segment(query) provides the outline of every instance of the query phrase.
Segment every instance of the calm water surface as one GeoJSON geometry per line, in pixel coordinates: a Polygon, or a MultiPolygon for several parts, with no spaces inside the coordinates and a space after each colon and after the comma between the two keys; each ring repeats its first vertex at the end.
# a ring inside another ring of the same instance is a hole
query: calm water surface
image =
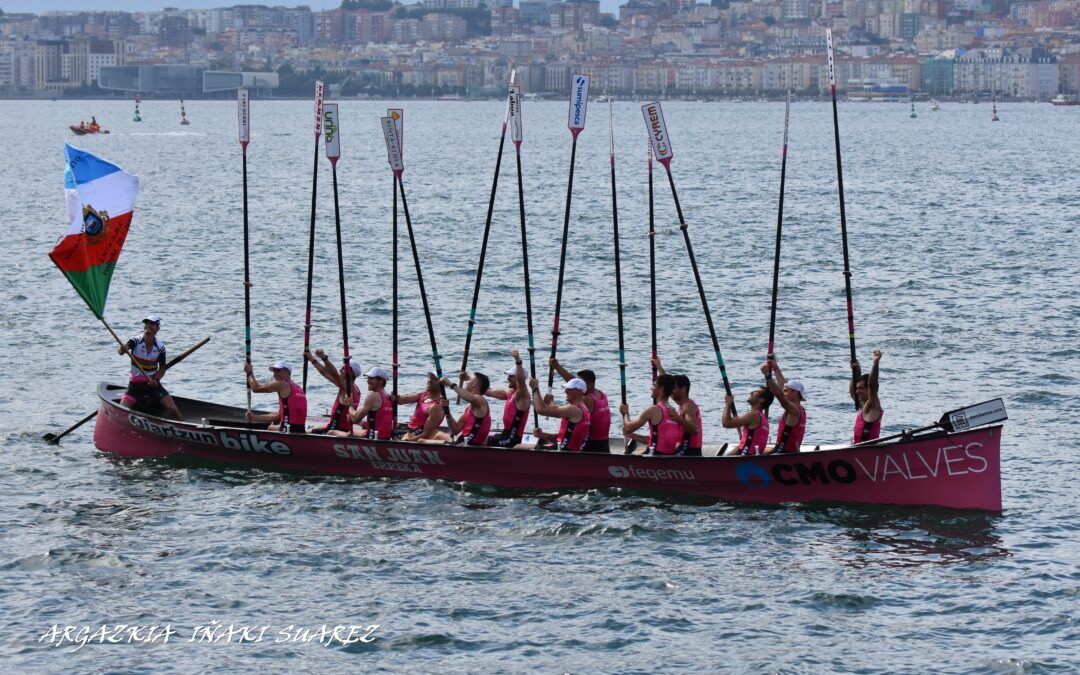
{"type": "MultiPolygon", "coordinates": [[[[120,334],[133,335],[149,310],[163,315],[162,336],[175,354],[209,334],[213,340],[167,377],[173,393],[242,405],[243,321],[239,152],[233,103],[190,102],[188,128],[172,102],[146,102],[141,125],[131,122],[130,102],[3,102],[5,162],[0,167],[8,235],[0,256],[9,280],[3,287],[0,429],[5,451],[0,490],[0,661],[18,671],[364,670],[427,671],[1074,672],[1080,665],[1080,590],[1075,421],[1080,415],[1078,252],[1080,115],[1044,104],[1003,104],[993,125],[986,105],[947,104],[912,120],[905,105],[841,104],[841,121],[858,344],[864,362],[880,347],[886,432],[926,424],[950,408],[1003,395],[1010,413],[1002,450],[1004,513],[998,516],[880,507],[812,506],[759,507],[616,491],[525,492],[427,482],[313,478],[108,459],[94,450],[88,425],[54,448],[40,441],[95,408],[95,383],[123,380],[126,367],[103,330],[45,256],[64,226],[63,141],[101,154],[142,178],[136,219],[114,279],[107,315],[120,334]],[[73,654],[38,641],[53,624],[94,627],[103,624],[171,625],[179,632],[165,645],[90,645],[73,654]],[[324,625],[380,625],[367,644],[281,643],[281,632],[324,625]],[[193,628],[210,622],[271,628],[257,644],[189,643],[193,628]],[[74,140],[65,126],[95,114],[112,135],[74,140]]],[[[676,156],[673,168],[737,400],[746,399],[766,349],[783,112],[780,104],[674,103],[664,106],[676,156]]],[[[808,385],[809,442],[836,442],[850,434],[843,285],[830,107],[820,102],[793,105],[777,340],[780,363],[808,385]]],[[[405,179],[439,342],[451,371],[460,361],[503,104],[418,102],[406,104],[405,179]]],[[[260,368],[281,357],[300,362],[312,144],[310,103],[255,102],[250,150],[254,359],[260,368]]],[[[366,366],[390,362],[390,179],[376,121],[385,103],[343,102],[340,179],[352,348],[366,366]]],[[[572,368],[592,367],[613,399],[619,391],[605,109],[594,103],[579,146],[559,355],[572,368]]],[[[549,339],[570,144],[563,103],[527,103],[523,154],[537,342],[549,339]]],[[[717,423],[723,392],[667,185],[657,171],[657,213],[662,355],[669,368],[690,373],[711,440],[731,441],[717,423]]],[[[649,331],[645,135],[637,105],[618,103],[614,109],[631,408],[647,404],[649,331]]],[[[506,154],[469,366],[500,373],[526,341],[513,154],[506,154]]],[[[341,349],[329,170],[321,161],[313,342],[338,355],[341,349]]],[[[402,388],[420,388],[430,353],[410,258],[402,236],[402,388]]],[[[333,393],[316,382],[309,398],[320,411],[333,393]]]]}

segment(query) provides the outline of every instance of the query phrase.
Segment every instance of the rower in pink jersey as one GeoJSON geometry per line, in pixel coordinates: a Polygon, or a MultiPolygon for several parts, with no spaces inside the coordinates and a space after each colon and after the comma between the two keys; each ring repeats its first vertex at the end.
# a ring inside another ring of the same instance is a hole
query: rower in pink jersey
{"type": "Polygon", "coordinates": [[[291,379],[292,364],[285,360],[278,360],[270,369],[274,378],[266,383],[259,383],[255,377],[250,363],[244,364],[249,389],[256,393],[277,393],[279,400],[279,409],[277,413],[247,413],[248,422],[269,423],[268,430],[292,433],[305,433],[307,405],[305,391],[291,379]]]}
{"type": "Polygon", "coordinates": [[[423,441],[436,440],[439,432],[439,426],[445,419],[444,409],[440,404],[441,399],[440,384],[436,372],[431,370],[428,374],[426,389],[419,392],[398,396],[397,404],[404,404],[415,403],[416,407],[408,423],[408,432],[404,435],[403,440],[414,441],[423,441]]]}
{"type": "Polygon", "coordinates": [[[722,424],[725,428],[740,429],[740,439],[738,445],[730,448],[724,453],[725,456],[744,455],[761,455],[768,449],[769,433],[768,410],[775,397],[768,388],[763,386],[752,391],[746,401],[750,408],[747,412],[736,416],[732,414],[734,396],[726,396],[722,424]]]}
{"type": "Polygon", "coordinates": [[[508,379],[507,389],[488,389],[487,397],[505,401],[502,422],[502,431],[498,434],[491,436],[488,441],[488,446],[499,447],[512,447],[521,443],[531,406],[531,402],[526,382],[526,377],[518,349],[511,351],[516,365],[505,372],[508,379]]]}
{"type": "MultiPolygon", "coordinates": [[[[700,410],[695,401],[689,398],[690,380],[687,375],[673,375],[674,385],[671,398],[679,407],[675,419],[683,429],[684,434],[683,439],[677,454],[687,456],[701,456],[703,443],[703,428],[700,410]]],[[[659,376],[666,374],[659,357],[655,356],[651,361],[659,376]]]]}
{"type": "Polygon", "coordinates": [[[878,397],[879,365],[882,354],[881,350],[873,350],[873,363],[869,374],[862,374],[858,360],[852,362],[853,379],[849,389],[852,398],[859,407],[854,428],[853,442],[858,443],[874,440],[880,437],[880,433],[883,411],[878,397]]]}
{"type": "Polygon", "coordinates": [[[460,418],[455,420],[452,414],[448,415],[447,421],[454,438],[451,444],[458,446],[484,446],[487,442],[491,426],[491,412],[485,396],[490,387],[490,380],[484,373],[474,372],[472,377],[463,387],[444,377],[442,382],[449,389],[458,394],[468,405],[460,418]]]}
{"type": "MultiPolygon", "coordinates": [[[[547,402],[541,394],[538,381],[532,377],[528,383],[532,392],[533,404],[538,414],[546,417],[562,419],[560,429],[557,435],[547,434],[538,429],[533,432],[537,437],[547,440],[554,440],[554,449],[561,451],[579,452],[584,450],[589,439],[590,425],[590,412],[584,402],[585,393],[587,389],[586,383],[581,378],[571,378],[564,386],[567,403],[562,406],[547,402]]],[[[550,449],[552,446],[543,446],[550,449]]]]}
{"type": "Polygon", "coordinates": [[[338,430],[329,431],[330,435],[345,436],[351,435],[367,439],[389,440],[392,436],[394,421],[394,408],[385,389],[390,373],[382,367],[376,366],[369,369],[364,375],[367,381],[368,391],[360,407],[350,407],[349,416],[354,426],[350,435],[338,430]]]}
{"type": "Polygon", "coordinates": [[[775,359],[762,364],[761,371],[765,375],[767,386],[783,409],[779,422],[776,440],[774,445],[765,450],[764,454],[800,452],[806,426],[807,417],[803,404],[806,398],[804,385],[798,380],[786,380],[775,359]]]}
{"type": "Polygon", "coordinates": [[[623,422],[622,429],[624,436],[628,438],[645,424],[649,425],[648,449],[645,454],[666,455],[677,455],[683,443],[684,430],[677,420],[678,413],[673,410],[670,400],[675,384],[674,377],[667,374],[658,376],[652,384],[650,395],[654,403],[644,409],[636,419],[631,419],[628,406],[624,403],[620,407],[623,422]]]}
{"type": "Polygon", "coordinates": [[[338,388],[330,414],[330,419],[327,425],[312,428],[312,433],[323,434],[335,429],[351,432],[352,422],[348,412],[350,407],[360,406],[361,394],[355,380],[360,377],[362,369],[358,361],[350,360],[347,371],[344,365],[339,369],[335,367],[323,350],[317,348],[314,353],[307,351],[304,356],[322,376],[338,388]]]}
{"type": "MultiPolygon", "coordinates": [[[[595,387],[596,377],[592,370],[586,369],[577,371],[576,377],[584,381],[587,387],[584,402],[590,413],[590,435],[585,450],[591,452],[608,453],[611,422],[611,412],[608,398],[605,393],[595,387]]],[[[561,365],[556,357],[548,361],[560,375],[568,382],[576,376],[561,365]]]]}

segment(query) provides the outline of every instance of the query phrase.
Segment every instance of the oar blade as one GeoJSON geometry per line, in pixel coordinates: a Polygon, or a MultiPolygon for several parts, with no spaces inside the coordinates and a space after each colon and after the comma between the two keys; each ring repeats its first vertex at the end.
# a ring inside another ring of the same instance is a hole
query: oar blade
{"type": "Polygon", "coordinates": [[[1007,420],[1007,414],[1002,397],[945,413],[938,422],[941,427],[950,432],[964,431],[973,428],[998,423],[1007,420]]]}
{"type": "Polygon", "coordinates": [[[388,116],[380,118],[382,128],[390,167],[395,174],[402,172],[404,168],[402,159],[400,142],[395,121],[393,117],[388,116]]]}
{"type": "Polygon", "coordinates": [[[323,126],[325,137],[325,154],[332,164],[335,164],[340,157],[340,125],[338,103],[325,103],[322,112],[323,126]]]}
{"type": "Polygon", "coordinates": [[[569,101],[568,122],[568,127],[575,138],[585,127],[590,76],[576,73],[571,79],[571,88],[569,101]]]}
{"type": "Polygon", "coordinates": [[[238,138],[240,143],[245,149],[250,140],[250,91],[244,87],[238,90],[238,138]]]}
{"type": "Polygon", "coordinates": [[[673,156],[673,152],[661,105],[659,100],[645,104],[641,108],[649,137],[653,157],[667,167],[673,156]]]}

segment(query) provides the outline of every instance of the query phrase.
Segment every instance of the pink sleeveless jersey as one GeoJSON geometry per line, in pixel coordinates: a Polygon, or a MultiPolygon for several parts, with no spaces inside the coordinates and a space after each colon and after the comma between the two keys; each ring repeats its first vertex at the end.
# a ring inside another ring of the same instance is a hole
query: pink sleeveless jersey
{"type": "Polygon", "coordinates": [[[763,453],[768,443],[769,433],[769,424],[767,415],[763,409],[762,411],[758,411],[759,421],[759,426],[751,432],[750,427],[743,427],[741,432],[740,441],[738,448],[738,454],[743,455],[758,455],[763,453]]]}
{"type": "MultiPolygon", "coordinates": [[[[342,405],[340,401],[340,397],[335,397],[330,416],[330,420],[326,428],[328,430],[340,430],[351,434],[353,424],[348,412],[350,406],[342,405]]],[[[361,401],[360,389],[354,384],[352,388],[351,406],[358,407],[361,401]]]]}
{"type": "Polygon", "coordinates": [[[279,398],[279,414],[278,418],[282,432],[303,433],[306,420],[306,396],[304,390],[289,379],[290,391],[289,397],[283,399],[279,398]]]}
{"type": "Polygon", "coordinates": [[[367,427],[364,437],[370,439],[378,439],[383,440],[390,439],[393,431],[393,407],[388,394],[383,390],[379,390],[378,393],[382,401],[381,406],[378,410],[369,412],[367,418],[367,427]]]}
{"type": "Polygon", "coordinates": [[[514,401],[514,390],[508,390],[509,395],[504,407],[502,422],[503,426],[503,434],[508,438],[514,439],[519,443],[523,434],[525,423],[528,417],[529,411],[529,406],[523,411],[518,409],[514,401]]]}
{"type": "Polygon", "coordinates": [[[875,422],[867,424],[863,418],[861,408],[857,414],[854,429],[853,443],[857,443],[874,440],[880,437],[880,431],[884,411],[882,410],[875,422]]]}
{"type": "Polygon", "coordinates": [[[563,418],[559,433],[557,437],[557,448],[563,451],[580,452],[589,438],[590,426],[590,413],[583,403],[579,403],[577,407],[581,410],[583,416],[581,420],[575,423],[563,418]]]}
{"type": "Polygon", "coordinates": [[[661,421],[657,426],[650,423],[649,430],[648,454],[671,455],[676,454],[683,441],[684,431],[680,424],[671,417],[666,404],[657,404],[661,412],[661,421]]]}
{"type": "Polygon", "coordinates": [[[418,393],[419,397],[414,411],[408,423],[409,429],[416,431],[422,430],[425,425],[428,418],[428,413],[432,406],[437,405],[438,399],[432,398],[428,391],[418,393]]]}
{"type": "Polygon", "coordinates": [[[801,446],[805,431],[807,416],[804,407],[801,411],[799,423],[793,427],[788,427],[786,423],[786,413],[782,412],[778,426],[776,451],[786,453],[796,453],[800,451],[801,446]]]}
{"type": "Polygon", "coordinates": [[[594,389],[592,393],[587,395],[593,399],[594,403],[593,409],[590,414],[590,423],[589,438],[593,441],[609,441],[611,421],[611,415],[608,399],[604,393],[598,389],[594,389]]]}
{"type": "Polygon", "coordinates": [[[679,414],[684,414],[688,405],[694,405],[696,412],[695,419],[697,427],[697,432],[692,436],[686,436],[684,430],[684,437],[681,450],[684,453],[689,450],[701,450],[703,443],[703,429],[700,409],[692,399],[687,399],[686,403],[680,406],[679,414]]]}
{"type": "Polygon", "coordinates": [[[462,429],[454,445],[475,445],[480,446],[485,445],[490,431],[491,421],[490,408],[488,414],[483,418],[478,420],[473,414],[471,405],[467,407],[462,420],[462,429]]]}

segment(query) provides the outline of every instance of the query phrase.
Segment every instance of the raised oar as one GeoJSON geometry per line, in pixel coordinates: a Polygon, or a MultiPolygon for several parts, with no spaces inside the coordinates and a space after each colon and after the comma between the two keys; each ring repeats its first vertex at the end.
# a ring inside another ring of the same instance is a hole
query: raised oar
{"type": "MultiPolygon", "coordinates": [[[[665,168],[685,243],[713,346],[727,396],[732,395],[732,391],[705,293],[688,232],[688,226],[684,218],[670,166],[673,154],[660,102],[652,102],[641,107],[654,156],[665,168]]],[[[731,412],[735,413],[734,402],[731,406],[731,412]]]]}
{"type": "MultiPolygon", "coordinates": [[[[828,61],[828,70],[831,90],[835,149],[837,172],[841,227],[845,285],[849,339],[850,357],[853,363],[856,359],[856,353],[854,319],[849,258],[847,236],[845,202],[843,184],[841,153],[838,120],[836,85],[832,33],[831,29],[827,29],[826,34],[828,61]]],[[[859,405],[856,400],[854,408],[859,409],[859,405]]],[[[853,370],[852,377],[854,382],[856,375],[853,370]]]]}
{"type": "Polygon", "coordinates": [[[350,365],[350,353],[347,324],[346,298],[340,215],[336,169],[336,165],[340,157],[340,121],[337,103],[329,103],[324,105],[322,113],[325,136],[325,153],[332,166],[332,174],[338,269],[339,275],[339,290],[342,325],[346,392],[352,392],[353,374],[350,365]]]}
{"type": "Polygon", "coordinates": [[[310,350],[311,313],[314,257],[317,192],[318,160],[319,139],[321,134],[323,98],[323,81],[316,81],[315,120],[315,129],[313,174],[309,236],[309,248],[307,282],[306,309],[305,313],[303,367],[302,387],[306,390],[307,385],[308,367],[307,356],[310,350]]]}
{"type": "Polygon", "coordinates": [[[626,364],[625,354],[622,299],[621,288],[621,269],[618,218],[615,160],[614,146],[612,102],[609,97],[609,142],[613,229],[614,254],[616,285],[618,347],[621,393],[621,404],[627,404],[626,364]]]}
{"type": "MultiPolygon", "coordinates": [[[[527,239],[522,173],[521,154],[521,146],[523,139],[522,89],[520,85],[511,85],[510,90],[510,100],[509,116],[512,139],[515,145],[517,182],[519,202],[519,214],[527,320],[528,342],[528,350],[530,362],[530,377],[536,379],[536,368],[535,349],[527,239]]],[[[533,406],[534,420],[534,427],[539,427],[539,421],[538,414],[533,406]]]]}
{"type": "Polygon", "coordinates": [[[774,259],[773,284],[771,302],[767,360],[775,361],[774,341],[778,291],[778,286],[782,233],[783,211],[788,143],[789,114],[790,106],[790,90],[785,101],[785,108],[782,159],[779,199],[774,259]]]}
{"type": "MultiPolygon", "coordinates": [[[[563,288],[570,215],[577,140],[585,125],[590,77],[586,75],[573,75],[569,104],[568,127],[572,135],[572,146],[565,206],[556,302],[553,322],[550,358],[555,359],[557,353],[563,288]]],[[[551,393],[554,381],[554,364],[549,363],[548,391],[551,393]]]]}
{"type": "MultiPolygon", "coordinates": [[[[61,439],[93,418],[100,412],[96,410],[80,420],[63,432],[59,434],[45,433],[42,438],[50,444],[58,444],[61,439]]],[[[166,363],[165,368],[167,370],[179,363],[189,355],[203,346],[210,340],[209,336],[192,347],[166,363]]]]}
{"type": "MultiPolygon", "coordinates": [[[[650,297],[651,347],[652,359],[658,358],[657,322],[656,291],[655,244],[654,209],[653,160],[652,146],[650,141],[648,153],[648,207],[650,279],[650,297]]],[[[658,373],[656,366],[651,364],[652,381],[656,380],[658,373]]]]}
{"type": "MultiPolygon", "coordinates": [[[[510,113],[509,94],[508,103],[501,129],[500,138],[484,228],[482,242],[476,274],[467,329],[467,333],[459,373],[465,373],[475,324],[475,319],[484,266],[499,178],[507,127],[510,113]]],[[[510,84],[513,84],[514,75],[512,70],[510,77],[510,84]]]]}
{"type": "MultiPolygon", "coordinates": [[[[404,214],[423,308],[425,316],[436,374],[440,381],[440,395],[442,400],[446,400],[445,386],[441,382],[443,375],[441,360],[437,347],[431,314],[425,288],[415,237],[407,204],[407,200],[402,178],[404,168],[400,148],[400,142],[393,117],[384,117],[380,119],[388,154],[388,160],[396,181],[400,193],[402,209],[404,214]]],[[[448,419],[450,415],[449,404],[443,407],[448,419]]]]}
{"type": "MultiPolygon", "coordinates": [[[[243,218],[244,293],[245,315],[245,359],[247,364],[252,364],[251,353],[250,278],[249,263],[249,232],[248,199],[247,160],[246,150],[250,139],[250,94],[248,90],[241,88],[238,92],[238,128],[239,140],[242,150],[243,218]]],[[[251,390],[245,377],[245,389],[247,393],[247,410],[250,414],[252,409],[251,396],[251,390]]]]}
{"type": "MultiPolygon", "coordinates": [[[[397,405],[399,364],[398,353],[398,214],[397,177],[392,172],[393,195],[392,230],[392,357],[392,386],[393,424],[396,429],[397,423],[397,405]]],[[[399,152],[403,154],[403,109],[388,109],[386,114],[394,120],[397,133],[399,152]]]]}

